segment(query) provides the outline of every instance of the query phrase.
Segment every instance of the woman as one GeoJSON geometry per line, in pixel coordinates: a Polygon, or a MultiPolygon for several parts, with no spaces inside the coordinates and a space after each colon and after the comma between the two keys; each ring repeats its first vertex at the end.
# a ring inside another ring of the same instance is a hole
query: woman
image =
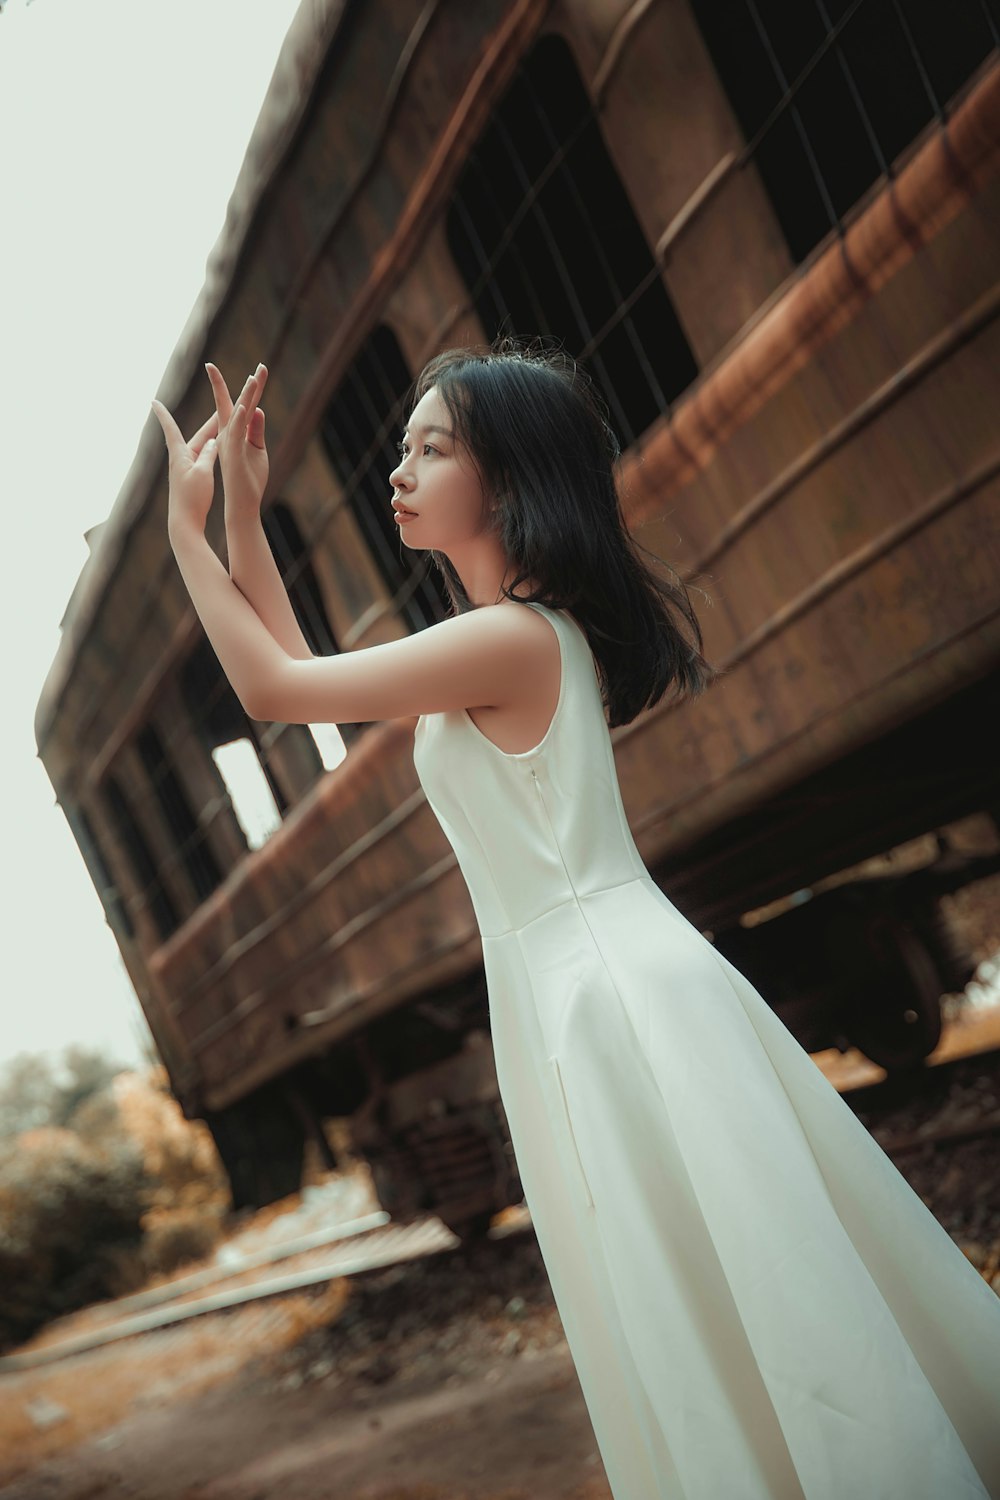
{"type": "Polygon", "coordinates": [[[298,630],[255,518],[254,612],[203,538],[219,448],[229,517],[255,513],[266,482],[261,365],[234,406],[219,371],[208,366],[218,409],[188,444],[157,402],[170,456],[169,533],[178,564],[211,643],[248,714],[282,722],[353,722],[419,714],[413,750],[418,777],[465,874],[482,937],[498,1082],[533,1223],[616,1500],[975,1500],[1000,1496],[1000,1302],[752,985],[675,908],[648,874],[625,821],[609,731],[673,691],[694,697],[713,677],[686,592],[648,569],[624,527],[615,487],[616,445],[590,386],[570,362],[506,347],[484,356],[459,350],[434,359],[419,378],[391,487],[402,544],[433,555],[457,613],[401,642],[314,660],[298,630]]]}

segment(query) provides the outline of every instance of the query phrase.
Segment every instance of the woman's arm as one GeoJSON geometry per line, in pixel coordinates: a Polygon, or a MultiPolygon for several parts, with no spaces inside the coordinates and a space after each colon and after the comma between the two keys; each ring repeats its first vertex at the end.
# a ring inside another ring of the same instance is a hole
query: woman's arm
{"type": "Polygon", "coordinates": [[[195,609],[224,670],[246,713],[255,720],[291,724],[372,722],[466,708],[507,705],[543,687],[544,657],[540,657],[529,611],[505,607],[483,608],[444,620],[400,640],[330,657],[291,658],[277,643],[227,573],[199,527],[178,517],[169,524],[170,543],[195,609]]]}
{"type": "Polygon", "coordinates": [[[224,487],[224,514],[230,576],[276,641],[294,659],[312,660],[314,655],[298,623],[261,523],[261,503],[268,476],[268,460],[264,436],[265,414],[258,404],[269,372],[262,363],[248,380],[240,399],[247,413],[245,436],[230,435],[228,427],[234,406],[221,372],[211,363],[205,364],[215,399],[220,436],[220,465],[224,487]]]}
{"type": "Polygon", "coordinates": [[[230,577],[274,638],[293,659],[313,660],[314,656],[298,623],[262,526],[259,508],[242,507],[226,492],[224,509],[230,577]]]}
{"type": "MultiPolygon", "coordinates": [[[[539,689],[544,672],[530,611],[500,606],[478,609],[447,619],[401,640],[331,657],[292,658],[274,638],[211,549],[204,532],[213,500],[216,438],[208,436],[217,419],[215,413],[187,444],[170,412],[157,400],[153,408],[163,429],[169,456],[168,536],[185,583],[205,632],[237,697],[250,718],[283,723],[358,723],[466,708],[506,706],[539,689]]],[[[246,422],[245,411],[238,405],[230,425],[237,431],[246,422]]]]}
{"type": "Polygon", "coordinates": [[[282,723],[333,723],[368,722],[479,707],[503,707],[539,697],[551,690],[545,653],[539,651],[533,611],[502,606],[480,608],[443,620],[401,640],[305,662],[285,657],[259,685],[254,697],[254,716],[282,723]]]}
{"type": "MultiPolygon", "coordinates": [[[[163,431],[168,453],[168,537],[183,579],[210,642],[231,685],[247,715],[257,718],[258,693],[293,663],[227,573],[206,539],[205,531],[215,492],[215,462],[218,451],[216,412],[186,443],[174,417],[160,401],[154,399],[151,405],[163,431]]],[[[235,420],[239,424],[241,412],[238,407],[235,420]]]]}
{"type": "Polygon", "coordinates": [[[168,523],[169,539],[180,571],[199,618],[229,682],[246,713],[255,720],[267,717],[257,710],[261,688],[280,676],[282,669],[292,664],[292,658],[279,644],[229,576],[201,529],[177,517],[168,523]]]}

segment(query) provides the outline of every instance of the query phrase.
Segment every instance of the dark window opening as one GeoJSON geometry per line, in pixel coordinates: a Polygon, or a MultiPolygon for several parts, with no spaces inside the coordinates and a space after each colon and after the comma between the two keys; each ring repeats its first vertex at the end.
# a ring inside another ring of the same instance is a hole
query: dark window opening
{"type": "Polygon", "coordinates": [[[169,891],[163,883],[154,857],[136,820],[128,799],[115,777],[109,774],[102,783],[101,794],[109,818],[129,864],[140,895],[150,910],[161,940],[168,938],[179,926],[178,913],[169,891]]]}
{"type": "MultiPolygon", "coordinates": [[[[266,781],[282,818],[290,808],[282,787],[261,744],[260,733],[254,721],[249,718],[232,688],[208,639],[201,636],[179,673],[180,693],[190,715],[193,732],[208,756],[212,776],[216,779],[220,798],[228,795],[224,780],[210,755],[213,750],[238,740],[249,739],[254,746],[266,781]]],[[[241,838],[245,839],[239,819],[234,817],[234,822],[241,838]]],[[[317,755],[317,775],[320,769],[317,755]]]]}
{"type": "MultiPolygon", "coordinates": [[[[329,622],[318,581],[310,558],[310,549],[305,542],[292,509],[284,501],[275,501],[262,515],[263,529],[298,623],[313,654],[318,656],[337,654],[340,649],[329,622]]],[[[346,745],[359,735],[362,725],[347,723],[337,726],[346,745]]],[[[319,771],[320,763],[318,753],[315,761],[319,771]]]]}
{"type": "Polygon", "coordinates": [[[109,868],[102,848],[97,838],[91,819],[85,811],[66,807],[66,815],[111,926],[116,931],[120,930],[129,938],[135,938],[134,925],[119,888],[109,868]]]}
{"type": "Polygon", "coordinates": [[[373,331],[346,372],[323,417],[320,430],[322,441],[384,583],[397,604],[397,612],[413,632],[447,617],[452,609],[428,554],[411,554],[401,540],[391,507],[389,476],[398,463],[397,445],[404,426],[406,401],[413,380],[393,332],[384,324],[373,331]]]}
{"type": "Polygon", "coordinates": [[[840,232],[845,214],[881,176],[892,177],[895,160],[933,118],[947,119],[947,104],[998,42],[997,24],[984,0],[968,0],[949,6],[887,0],[850,0],[807,0],[791,6],[784,0],[692,0],[692,10],[757,167],[794,261],[799,264],[833,228],[840,232]],[[814,58],[817,62],[792,93],[787,105],[756,142],[754,139],[814,58]]]}
{"type": "Polygon", "coordinates": [[[501,333],[555,336],[572,356],[582,361],[601,391],[622,444],[626,448],[692,384],[698,369],[631,203],[605,147],[598,120],[566,41],[547,35],[527,56],[467,160],[447,217],[448,244],[489,340],[501,333]]]}
{"type": "Polygon", "coordinates": [[[155,726],[148,724],[137,734],[136,744],[154,794],[163,814],[166,825],[175,844],[177,856],[183,863],[199,903],[207,899],[223,880],[223,873],[209,843],[206,830],[201,827],[184,790],[167,756],[155,726]]]}
{"type": "Polygon", "coordinates": [[[288,504],[279,500],[270,505],[262,514],[262,526],[297,621],[314,656],[336,654],[339,649],[331,628],[309,554],[295,516],[288,504]]]}

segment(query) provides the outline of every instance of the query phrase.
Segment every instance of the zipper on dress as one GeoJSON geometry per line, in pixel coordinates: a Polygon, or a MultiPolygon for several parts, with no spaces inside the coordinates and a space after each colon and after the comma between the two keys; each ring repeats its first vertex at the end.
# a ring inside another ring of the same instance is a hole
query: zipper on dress
{"type": "Polygon", "coordinates": [[[529,767],[530,775],[534,783],[540,806],[548,828],[555,849],[559,855],[569,888],[575,892],[575,888],[565,863],[565,859],[563,855],[549,811],[546,805],[540,781],[533,765],[529,767]]]}

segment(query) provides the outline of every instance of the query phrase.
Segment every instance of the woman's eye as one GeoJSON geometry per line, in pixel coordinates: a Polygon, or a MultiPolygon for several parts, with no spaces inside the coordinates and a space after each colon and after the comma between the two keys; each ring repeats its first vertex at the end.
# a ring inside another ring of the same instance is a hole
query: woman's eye
{"type": "MultiPolygon", "coordinates": [[[[410,454],[410,449],[407,443],[403,441],[399,441],[395,446],[400,459],[405,460],[410,454]]],[[[441,452],[437,448],[430,444],[423,444],[422,449],[423,455],[426,456],[431,453],[437,453],[441,452]]]]}

